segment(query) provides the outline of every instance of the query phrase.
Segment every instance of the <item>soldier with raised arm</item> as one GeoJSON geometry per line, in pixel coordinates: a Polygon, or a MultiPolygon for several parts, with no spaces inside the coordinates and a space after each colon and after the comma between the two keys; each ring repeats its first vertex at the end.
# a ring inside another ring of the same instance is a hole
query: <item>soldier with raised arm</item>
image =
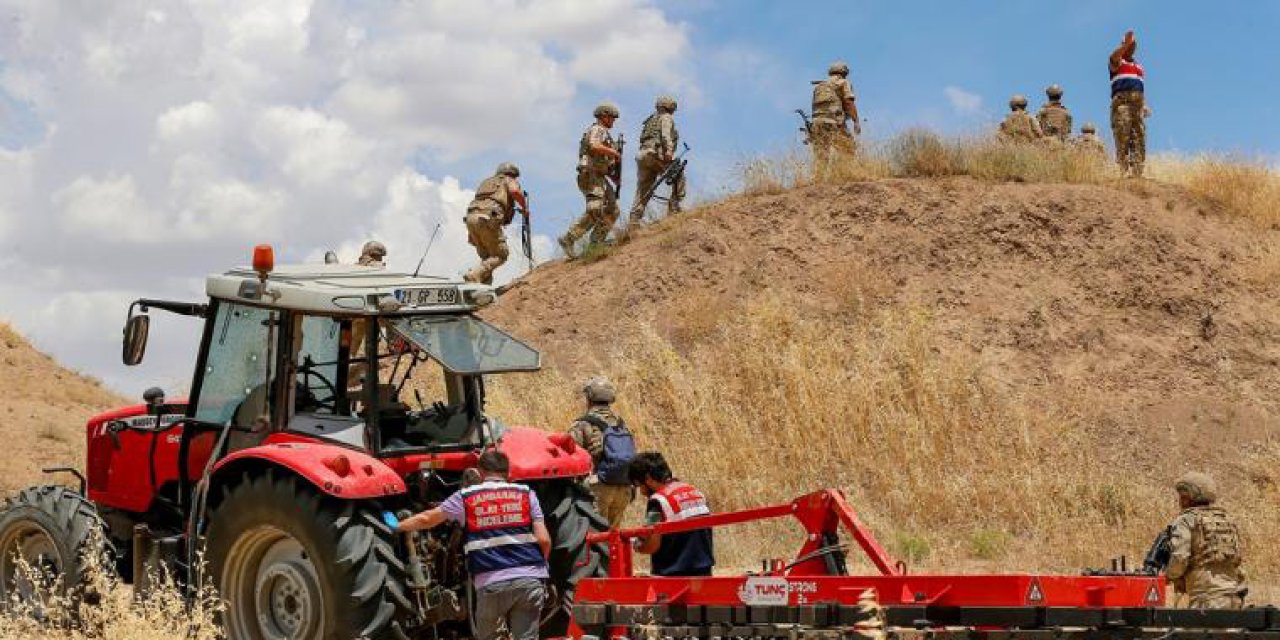
{"type": "Polygon", "coordinates": [[[622,155],[616,146],[610,131],[619,115],[619,110],[614,104],[606,102],[597,106],[593,112],[595,120],[585,131],[580,141],[577,171],[577,184],[585,199],[585,211],[580,217],[558,241],[567,258],[575,257],[574,247],[582,236],[588,234],[590,243],[602,243],[620,214],[617,198],[617,185],[609,179],[621,161],[622,155]]]}
{"type": "Polygon", "coordinates": [[[1111,88],[1111,125],[1114,138],[1117,161],[1125,177],[1142,177],[1146,152],[1145,123],[1144,118],[1150,113],[1145,101],[1145,70],[1135,59],[1137,43],[1134,31],[1130,30],[1125,35],[1121,43],[1109,56],[1109,72],[1111,88]]]}

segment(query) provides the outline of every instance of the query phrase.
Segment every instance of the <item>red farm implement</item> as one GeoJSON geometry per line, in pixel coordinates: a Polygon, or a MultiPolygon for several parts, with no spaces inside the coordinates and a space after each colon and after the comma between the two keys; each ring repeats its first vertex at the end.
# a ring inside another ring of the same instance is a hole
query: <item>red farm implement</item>
{"type": "Polygon", "coordinates": [[[1114,637],[1205,638],[1226,635],[1280,638],[1280,611],[1270,607],[1231,611],[1166,608],[1166,583],[1163,576],[1117,571],[1107,575],[1072,576],[1031,574],[958,575],[908,574],[905,565],[892,559],[860,520],[839,491],[823,490],[777,505],[637,528],[594,534],[588,540],[607,543],[610,551],[609,577],[584,579],[578,585],[574,619],[583,635],[618,637],[706,638],[823,637],[852,634],[854,625],[869,617],[859,600],[867,590],[874,590],[883,609],[885,629],[889,635],[980,637],[1114,637]],[[794,559],[766,561],[761,572],[742,575],[703,577],[658,577],[634,575],[632,538],[794,516],[804,530],[804,541],[794,559]],[[844,552],[855,544],[879,573],[875,575],[848,575],[844,552]],[[842,542],[841,532],[852,541],[842,542]]]}

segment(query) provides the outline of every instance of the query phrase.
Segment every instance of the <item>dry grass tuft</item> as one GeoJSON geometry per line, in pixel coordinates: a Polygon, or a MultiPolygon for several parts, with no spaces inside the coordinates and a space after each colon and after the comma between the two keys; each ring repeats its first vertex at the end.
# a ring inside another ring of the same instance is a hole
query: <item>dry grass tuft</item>
{"type": "MultiPolygon", "coordinates": [[[[768,504],[829,485],[843,489],[890,550],[923,570],[1076,571],[1086,566],[1102,566],[1114,555],[1139,556],[1174,512],[1166,478],[1114,472],[1114,451],[1095,445],[1084,424],[1000,390],[965,356],[946,356],[935,346],[933,320],[918,307],[869,314],[850,291],[851,302],[827,312],[804,307],[794,301],[762,298],[728,314],[694,345],[680,346],[647,325],[632,326],[596,366],[623,390],[618,409],[636,430],[641,447],[664,451],[679,475],[707,490],[719,510],[768,504]]],[[[565,427],[582,408],[573,382],[556,370],[499,378],[491,384],[492,411],[514,423],[565,427]]],[[[1257,580],[1280,575],[1273,532],[1280,523],[1280,505],[1264,454],[1245,462],[1262,480],[1233,488],[1226,506],[1241,514],[1250,549],[1250,570],[1257,580]]],[[[799,542],[789,522],[724,530],[718,544],[723,568],[748,568],[764,557],[788,557],[799,542]]]]}
{"type": "Polygon", "coordinates": [[[1182,185],[1194,193],[1232,212],[1265,226],[1275,228],[1280,227],[1280,173],[1263,161],[1237,156],[1202,156],[1190,159],[1166,155],[1152,159],[1149,172],[1151,177],[1182,185]]]}
{"type": "Polygon", "coordinates": [[[7,640],[41,640],[54,637],[72,640],[86,640],[126,638],[130,640],[170,640],[174,638],[193,640],[213,640],[224,637],[215,620],[222,610],[222,602],[211,589],[205,589],[190,604],[184,599],[182,589],[167,573],[152,577],[153,588],[144,599],[136,599],[134,590],[103,568],[101,559],[90,562],[85,593],[92,595],[80,601],[61,595],[61,577],[43,575],[39,569],[24,565],[19,567],[22,580],[37,587],[33,599],[25,601],[15,598],[7,603],[0,603],[0,638],[7,640]]]}

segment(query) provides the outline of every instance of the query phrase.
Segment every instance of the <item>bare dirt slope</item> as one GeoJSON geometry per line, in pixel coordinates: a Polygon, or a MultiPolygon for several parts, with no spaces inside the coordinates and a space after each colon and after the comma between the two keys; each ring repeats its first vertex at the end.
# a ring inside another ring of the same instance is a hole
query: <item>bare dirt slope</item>
{"type": "Polygon", "coordinates": [[[0,438],[5,454],[0,460],[0,496],[29,485],[44,482],[75,482],[65,475],[52,477],[39,473],[42,467],[67,465],[83,469],[83,454],[85,442],[84,424],[91,415],[126,402],[93,379],[64,369],[48,356],[36,350],[22,336],[0,322],[0,390],[0,438]]]}
{"type": "Polygon", "coordinates": [[[1278,233],[1232,217],[1174,187],[1152,183],[1104,185],[998,184],[957,178],[938,180],[892,180],[808,187],[778,194],[736,197],[659,224],[597,262],[545,264],[486,314],[539,346],[553,364],[576,378],[604,363],[623,319],[649,320],[678,345],[696,345],[705,327],[733,314],[737,302],[765,295],[796,293],[814,314],[845,305],[884,308],[912,305],[927,309],[940,329],[943,349],[975,355],[995,384],[1089,423],[1100,451],[1113,451],[1121,470],[1168,473],[1194,466],[1229,467],[1235,455],[1273,437],[1280,422],[1276,398],[1280,380],[1280,302],[1271,275],[1277,270],[1258,249],[1276,241],[1278,233]]]}

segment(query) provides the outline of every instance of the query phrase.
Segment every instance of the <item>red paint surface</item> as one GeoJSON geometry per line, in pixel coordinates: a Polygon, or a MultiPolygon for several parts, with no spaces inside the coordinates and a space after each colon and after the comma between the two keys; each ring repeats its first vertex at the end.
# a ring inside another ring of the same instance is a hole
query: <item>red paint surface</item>
{"type": "Polygon", "coordinates": [[[262,445],[237,451],[218,461],[214,468],[214,474],[237,462],[250,459],[263,461],[285,467],[300,475],[327,494],[346,499],[368,499],[404,493],[407,489],[403,478],[393,469],[379,460],[362,452],[340,446],[310,441],[292,434],[272,434],[262,445]],[[341,466],[351,469],[345,476],[340,474],[325,461],[344,455],[349,463],[341,466]]]}

